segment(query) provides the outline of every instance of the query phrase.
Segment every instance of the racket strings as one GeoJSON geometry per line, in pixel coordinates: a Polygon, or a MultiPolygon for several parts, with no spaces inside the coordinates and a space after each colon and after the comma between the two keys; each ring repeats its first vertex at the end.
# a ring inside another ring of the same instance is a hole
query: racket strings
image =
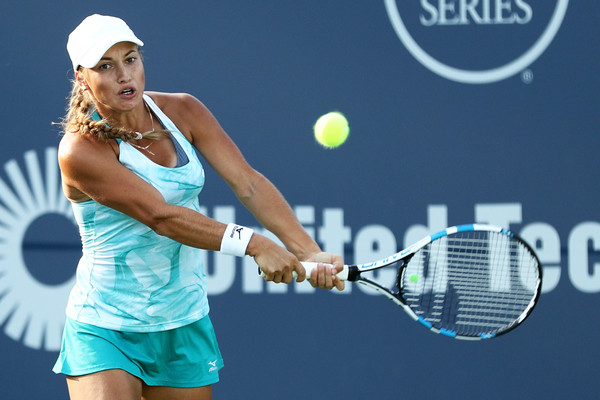
{"type": "Polygon", "coordinates": [[[437,329],[450,331],[462,336],[484,336],[508,329],[525,318],[529,310],[533,306],[540,279],[537,259],[517,239],[499,232],[483,232],[471,231],[452,234],[431,243],[415,254],[398,281],[398,286],[402,288],[402,296],[413,311],[437,329]]]}

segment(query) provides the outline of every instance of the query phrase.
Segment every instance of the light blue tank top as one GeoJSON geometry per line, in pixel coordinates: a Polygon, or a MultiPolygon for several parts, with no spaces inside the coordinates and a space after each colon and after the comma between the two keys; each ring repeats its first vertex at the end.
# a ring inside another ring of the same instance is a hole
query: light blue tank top
{"type": "MultiPolygon", "coordinates": [[[[70,295],[66,315],[75,320],[110,329],[134,332],[147,332],[171,329],[191,323],[207,315],[209,311],[206,288],[206,278],[201,259],[201,250],[183,245],[166,237],[157,234],[144,224],[111,208],[91,200],[81,203],[71,203],[82,240],[83,254],[78,265],[76,283],[70,295]]],[[[127,142],[119,141],[119,161],[125,166],[159,190],[168,203],[199,211],[198,196],[203,187],[205,178],[203,169],[191,144],[170,120],[156,105],[149,96],[144,95],[144,99],[165,128],[172,132],[171,136],[188,158],[186,163],[175,168],[168,168],[154,163],[127,142]]]]}

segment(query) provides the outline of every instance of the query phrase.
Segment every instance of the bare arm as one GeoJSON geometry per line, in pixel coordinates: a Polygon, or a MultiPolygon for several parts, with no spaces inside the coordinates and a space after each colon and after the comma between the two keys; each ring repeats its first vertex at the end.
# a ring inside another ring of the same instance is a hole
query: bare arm
{"type": "MultiPolygon", "coordinates": [[[[214,169],[228,184],[241,202],[265,228],[275,234],[295,257],[285,256],[285,262],[281,259],[283,249],[275,250],[272,243],[261,237],[251,241],[248,248],[248,254],[252,255],[267,274],[268,278],[279,282],[279,274],[283,274],[282,281],[289,282],[291,278],[291,272],[296,270],[302,281],[304,274],[304,270],[297,260],[311,260],[334,264],[339,271],[342,267],[342,257],[323,253],[314,240],[306,233],[287,202],[277,188],[265,177],[249,165],[236,145],[224,131],[212,114],[200,101],[189,95],[164,95],[168,98],[161,98],[161,94],[151,94],[167,114],[172,116],[176,124],[214,169]],[[178,107],[170,107],[175,103],[178,107]]],[[[310,280],[313,285],[331,287],[331,277],[326,272],[310,280]]],[[[337,282],[338,288],[343,288],[343,282],[337,282]]]]}

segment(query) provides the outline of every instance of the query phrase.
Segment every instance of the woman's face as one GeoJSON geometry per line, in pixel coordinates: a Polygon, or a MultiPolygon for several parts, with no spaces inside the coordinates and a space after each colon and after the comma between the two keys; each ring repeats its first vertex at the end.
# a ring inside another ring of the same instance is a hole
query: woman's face
{"type": "Polygon", "coordinates": [[[145,86],[145,75],[141,55],[136,44],[128,42],[121,42],[112,46],[104,55],[97,65],[92,68],[82,68],[76,72],[76,78],[82,88],[89,91],[93,98],[99,112],[105,117],[112,114],[130,111],[142,103],[142,96],[145,86]]]}

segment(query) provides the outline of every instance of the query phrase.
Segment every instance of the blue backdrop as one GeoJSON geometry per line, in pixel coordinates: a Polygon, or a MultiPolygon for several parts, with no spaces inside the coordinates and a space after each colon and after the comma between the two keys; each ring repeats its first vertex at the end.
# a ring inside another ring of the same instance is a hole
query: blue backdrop
{"type": "MultiPolygon", "coordinates": [[[[598,398],[600,386],[596,375],[600,350],[596,340],[600,302],[600,223],[598,212],[599,49],[600,2],[555,0],[290,1],[235,2],[231,1],[105,1],[100,5],[60,0],[42,3],[26,1],[4,3],[0,14],[2,95],[0,99],[3,144],[0,158],[0,399],[67,398],[65,379],[51,372],[60,341],[65,304],[80,251],[78,235],[67,203],[60,192],[55,152],[60,133],[55,123],[63,115],[72,73],[65,47],[67,35],[84,17],[94,12],[122,16],[143,41],[148,90],[191,92],[210,108],[253,165],[271,179],[284,194],[307,229],[326,250],[344,254],[347,263],[363,262],[392,252],[432,231],[460,223],[487,222],[512,228],[535,246],[545,267],[544,292],[538,307],[522,328],[495,340],[468,344],[432,334],[410,320],[390,302],[352,285],[343,293],[316,292],[305,285],[267,285],[258,278],[253,260],[206,254],[213,318],[226,364],[214,389],[215,399],[327,399],[398,398],[415,399],[598,398]],[[316,145],[311,129],[318,116],[334,109],[346,113],[352,130],[346,144],[332,152],[316,145]]],[[[201,200],[209,216],[255,227],[256,223],[211,170],[201,200]]]]}

